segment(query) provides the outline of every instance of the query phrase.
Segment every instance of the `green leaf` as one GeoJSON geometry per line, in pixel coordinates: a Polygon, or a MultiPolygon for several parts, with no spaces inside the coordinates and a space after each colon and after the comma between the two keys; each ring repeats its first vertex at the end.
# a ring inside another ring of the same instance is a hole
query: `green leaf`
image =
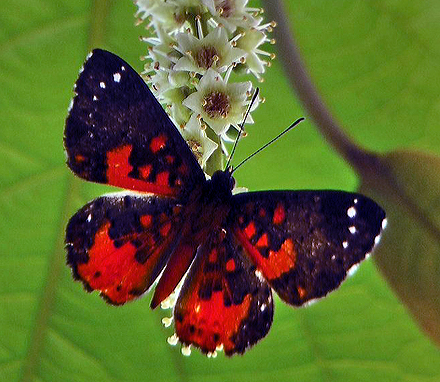
{"type": "MultiPolygon", "coordinates": [[[[277,300],[273,327],[268,336],[242,357],[207,359],[195,351],[187,358],[165,342],[172,330],[161,327],[160,320],[167,312],[149,310],[149,296],[122,307],[109,307],[95,294],[86,294],[79,283],[73,281],[65,261],[63,245],[64,227],[69,217],[87,201],[109,190],[74,178],[66,168],[62,142],[64,122],[78,71],[93,44],[114,51],[140,71],[142,67],[139,57],[145,54],[146,46],[137,39],[145,30],[133,27],[135,7],[128,1],[93,1],[17,0],[5,3],[0,16],[0,237],[0,380],[5,381],[260,381],[272,380],[325,381],[438,381],[440,374],[440,353],[421,332],[370,261],[363,263],[358,272],[327,298],[309,307],[295,310],[277,300]]],[[[325,97],[356,140],[372,148],[384,151],[407,145],[440,153],[437,123],[440,110],[436,102],[439,23],[436,18],[440,9],[437,2],[381,1],[343,1],[329,2],[298,0],[291,4],[291,14],[305,59],[325,97]]],[[[354,190],[357,182],[354,172],[322,140],[309,121],[241,168],[237,173],[238,183],[251,189],[290,188],[336,188],[354,190]]],[[[236,162],[263,144],[304,113],[293,96],[276,60],[261,85],[266,102],[254,116],[256,122],[239,148],[236,162]]]]}
{"type": "Polygon", "coordinates": [[[375,253],[375,259],[390,284],[420,324],[433,340],[440,344],[440,187],[440,157],[419,152],[398,151],[385,155],[380,159],[388,171],[388,176],[393,178],[395,182],[394,187],[386,189],[380,189],[374,184],[366,184],[360,189],[372,195],[386,208],[389,223],[379,250],[375,253]]]}

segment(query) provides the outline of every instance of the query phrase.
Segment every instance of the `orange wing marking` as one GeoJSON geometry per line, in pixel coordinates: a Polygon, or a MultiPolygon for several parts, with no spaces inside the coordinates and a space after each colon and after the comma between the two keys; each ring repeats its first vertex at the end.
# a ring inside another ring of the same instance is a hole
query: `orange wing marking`
{"type": "Polygon", "coordinates": [[[165,186],[169,186],[169,172],[167,171],[165,171],[158,174],[157,173],[156,180],[156,184],[158,185],[165,186]]]}
{"type": "Polygon", "coordinates": [[[89,252],[89,258],[88,263],[78,264],[78,273],[85,282],[93,289],[99,290],[109,298],[114,304],[122,304],[136,297],[130,292],[144,282],[145,272],[144,268],[135,260],[136,247],[129,242],[118,248],[115,247],[113,242],[108,233],[111,224],[107,222],[96,232],[94,243],[89,252]]]}
{"type": "Polygon", "coordinates": [[[217,261],[218,256],[217,255],[217,249],[213,248],[209,254],[208,261],[211,263],[216,263],[217,261]]]}
{"type": "Polygon", "coordinates": [[[166,237],[168,234],[171,228],[171,222],[167,221],[161,228],[160,226],[160,230],[159,230],[162,237],[166,237]]]}
{"type": "Polygon", "coordinates": [[[152,170],[152,165],[150,164],[148,164],[141,167],[139,167],[139,173],[143,179],[147,180],[150,175],[152,170]]]}
{"type": "Polygon", "coordinates": [[[167,139],[166,135],[162,134],[158,136],[153,138],[150,143],[150,149],[154,155],[156,153],[165,147],[167,140],[167,139]]]}
{"type": "Polygon", "coordinates": [[[273,223],[277,225],[279,225],[283,223],[285,219],[285,209],[282,203],[278,203],[274,211],[273,219],[273,223]]]}
{"type": "Polygon", "coordinates": [[[151,226],[152,222],[152,216],[150,215],[143,215],[140,217],[140,221],[142,225],[146,228],[149,228],[151,226]]]}
{"type": "Polygon", "coordinates": [[[221,291],[212,293],[210,300],[201,300],[196,293],[191,293],[188,302],[183,304],[184,310],[181,321],[177,320],[175,324],[177,335],[183,343],[190,344],[200,347],[203,351],[210,352],[215,351],[217,347],[223,344],[226,353],[234,352],[235,346],[231,338],[240,330],[241,321],[248,316],[251,300],[251,295],[246,295],[243,301],[240,305],[236,305],[224,306],[223,294],[221,291]]]}
{"type": "MultiPolygon", "coordinates": [[[[129,161],[131,153],[133,149],[132,145],[128,144],[116,148],[107,153],[107,170],[106,175],[109,184],[123,188],[154,193],[167,196],[176,196],[178,190],[170,187],[168,181],[169,173],[165,172],[158,174],[157,184],[143,180],[133,178],[130,174],[133,168],[129,161]]],[[[145,178],[149,176],[151,170],[150,165],[146,165],[139,168],[140,174],[141,177],[145,178]]]]}
{"type": "Polygon", "coordinates": [[[234,259],[230,258],[232,259],[229,259],[226,263],[226,268],[227,272],[232,272],[234,271],[236,267],[234,259]]]}
{"type": "Polygon", "coordinates": [[[252,245],[247,234],[244,231],[237,229],[236,232],[237,237],[252,260],[259,270],[261,270],[266,279],[271,280],[278,278],[283,274],[295,268],[296,257],[297,255],[294,244],[291,238],[287,238],[283,243],[278,251],[270,250],[267,258],[263,256],[256,247],[252,245]]]}
{"type": "Polygon", "coordinates": [[[260,248],[264,248],[269,246],[269,241],[267,233],[264,233],[258,240],[256,244],[256,246],[260,248]]]}
{"type": "Polygon", "coordinates": [[[256,232],[256,228],[254,223],[252,220],[246,227],[244,230],[244,232],[246,235],[248,239],[250,239],[254,236],[256,232]]]}

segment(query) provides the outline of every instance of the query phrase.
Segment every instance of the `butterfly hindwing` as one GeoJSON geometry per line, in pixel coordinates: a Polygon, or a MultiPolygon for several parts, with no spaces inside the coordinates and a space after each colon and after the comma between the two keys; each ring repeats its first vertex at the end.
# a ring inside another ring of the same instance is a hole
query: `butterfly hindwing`
{"type": "Polygon", "coordinates": [[[243,248],[230,236],[221,232],[212,234],[206,243],[201,246],[185,280],[177,301],[174,313],[176,333],[183,344],[196,346],[204,353],[213,352],[221,346],[227,355],[242,353],[249,347],[265,336],[269,330],[273,319],[273,303],[271,289],[263,279],[256,277],[255,268],[243,252],[243,248]]]}
{"type": "Polygon", "coordinates": [[[378,240],[385,217],[384,211],[372,200],[362,195],[338,191],[269,191],[238,194],[233,196],[230,218],[230,224],[234,227],[233,232],[243,246],[247,254],[271,286],[286,303],[299,306],[310,300],[321,297],[338,287],[352,267],[364,259],[378,240]]]}
{"type": "Polygon", "coordinates": [[[142,79],[124,60],[109,52],[95,49],[85,63],[76,83],[75,90],[76,94],[66,122],[64,141],[68,157],[68,164],[74,173],[87,180],[102,183],[106,183],[123,188],[171,196],[182,196],[195,185],[204,180],[203,172],[184,140],[142,79]]]}
{"type": "Polygon", "coordinates": [[[119,195],[99,197],[87,204],[70,219],[66,230],[67,262],[71,266],[74,277],[81,280],[89,291],[99,290],[104,298],[109,302],[117,305],[122,304],[137,297],[146,291],[159,275],[179,239],[179,232],[181,225],[180,211],[181,207],[177,206],[172,199],[153,197],[145,197],[130,195],[119,195]]]}

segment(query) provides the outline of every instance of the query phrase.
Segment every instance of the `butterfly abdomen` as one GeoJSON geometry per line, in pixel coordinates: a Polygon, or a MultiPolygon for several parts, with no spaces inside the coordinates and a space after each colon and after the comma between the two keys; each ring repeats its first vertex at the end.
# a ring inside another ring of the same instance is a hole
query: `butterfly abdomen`
{"type": "Polygon", "coordinates": [[[231,193],[233,179],[229,172],[217,171],[210,180],[202,182],[194,187],[188,195],[188,201],[184,206],[182,213],[182,217],[181,238],[172,254],[157,286],[151,304],[153,308],[155,307],[172,293],[189,268],[197,253],[199,246],[206,242],[209,236],[213,234],[223,236],[226,234],[225,225],[230,209],[231,193]]]}

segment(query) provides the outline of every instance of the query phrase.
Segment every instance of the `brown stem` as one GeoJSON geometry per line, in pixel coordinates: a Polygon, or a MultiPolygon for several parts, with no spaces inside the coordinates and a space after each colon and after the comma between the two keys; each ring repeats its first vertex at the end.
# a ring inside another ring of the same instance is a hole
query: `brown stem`
{"type": "Polygon", "coordinates": [[[277,42],[277,50],[285,71],[290,82],[304,106],[308,114],[314,121],[317,128],[328,142],[340,153],[359,175],[362,179],[374,175],[374,169],[377,165],[377,159],[375,154],[367,151],[356,144],[345,132],[334,118],[324,103],[317,91],[302,61],[300,54],[293,37],[293,33],[289,26],[281,0],[262,0],[266,4],[265,9],[269,20],[275,20],[277,25],[273,32],[277,42]]]}

